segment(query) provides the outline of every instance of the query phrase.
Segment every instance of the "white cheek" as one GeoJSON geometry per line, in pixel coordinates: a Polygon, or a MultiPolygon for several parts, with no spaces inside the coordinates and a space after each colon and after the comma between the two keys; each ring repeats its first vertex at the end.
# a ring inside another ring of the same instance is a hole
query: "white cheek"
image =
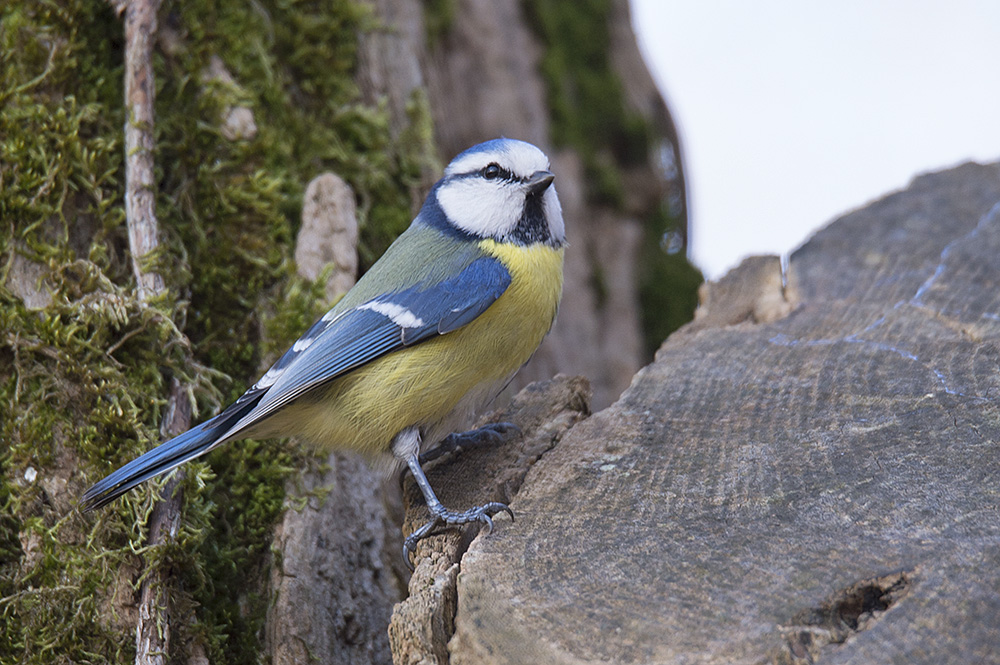
{"type": "Polygon", "coordinates": [[[474,177],[450,182],[438,190],[437,195],[438,202],[451,223],[462,230],[480,237],[501,237],[511,232],[516,225],[523,211],[523,193],[516,187],[497,182],[489,182],[474,177]]]}
{"type": "Polygon", "coordinates": [[[565,241],[565,228],[562,213],[561,205],[556,192],[555,187],[550,187],[543,196],[543,208],[546,220],[548,224],[550,233],[553,239],[559,242],[565,241]]]}

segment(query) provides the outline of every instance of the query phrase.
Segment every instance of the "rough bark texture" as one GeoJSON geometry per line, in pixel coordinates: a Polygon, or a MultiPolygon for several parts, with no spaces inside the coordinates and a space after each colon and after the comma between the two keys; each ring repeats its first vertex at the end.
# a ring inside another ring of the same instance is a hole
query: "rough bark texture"
{"type": "Polygon", "coordinates": [[[288,493],[290,506],[278,528],[273,546],[277,556],[271,582],[273,603],[268,612],[267,635],[271,653],[270,662],[276,665],[290,665],[309,662],[334,663],[390,663],[391,657],[385,631],[392,603],[399,599],[399,542],[397,526],[388,519],[380,476],[355,457],[332,454],[319,469],[307,471],[288,493]]]}
{"type": "Polygon", "coordinates": [[[759,294],[781,293],[777,261],[752,261],[742,274],[761,283],[734,290],[735,306],[721,288],[700,321],[670,337],[617,403],[576,426],[532,468],[514,502],[518,523],[472,543],[460,562],[454,635],[447,649],[452,665],[494,663],[1000,663],[1000,521],[995,483],[1000,465],[1000,166],[968,164],[946,172],[918,177],[911,186],[831,223],[792,256],[789,269],[791,313],[781,319],[748,317],[759,294]]]}
{"type": "Polygon", "coordinates": [[[795,305],[789,301],[790,295],[786,286],[780,258],[776,256],[755,256],[748,258],[716,282],[705,282],[699,289],[700,304],[695,313],[695,320],[684,329],[688,333],[707,328],[715,328],[734,325],[744,322],[759,323],[769,323],[782,318],[790,313],[795,305]]]}
{"type": "MultiPolygon", "coordinates": [[[[165,665],[168,661],[172,628],[171,623],[178,618],[170,613],[170,591],[172,584],[170,572],[164,565],[152,564],[146,571],[141,585],[136,632],[136,665],[165,665]]],[[[167,545],[175,541],[180,524],[182,496],[179,486],[184,472],[178,471],[164,486],[161,500],[154,506],[150,520],[149,545],[167,545]]],[[[171,387],[171,394],[162,429],[165,438],[176,436],[191,427],[191,409],[183,385],[175,379],[171,387]]]]}

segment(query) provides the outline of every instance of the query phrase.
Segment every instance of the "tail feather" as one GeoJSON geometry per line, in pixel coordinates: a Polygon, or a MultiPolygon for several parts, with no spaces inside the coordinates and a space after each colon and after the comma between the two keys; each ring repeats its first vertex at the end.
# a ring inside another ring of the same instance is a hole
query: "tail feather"
{"type": "Polygon", "coordinates": [[[186,462],[206,453],[223,441],[230,428],[255,406],[258,399],[234,404],[215,417],[165,442],[115,471],[88,489],[81,499],[80,508],[86,512],[102,507],[143,482],[169,471],[186,462]]]}

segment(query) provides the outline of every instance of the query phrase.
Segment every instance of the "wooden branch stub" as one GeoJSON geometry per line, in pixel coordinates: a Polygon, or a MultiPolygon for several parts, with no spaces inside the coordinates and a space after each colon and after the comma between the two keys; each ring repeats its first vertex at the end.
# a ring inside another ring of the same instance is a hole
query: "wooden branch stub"
{"type": "Polygon", "coordinates": [[[152,58],[160,0],[132,0],[126,3],[125,13],[126,50],[125,65],[125,90],[127,118],[124,130],[126,157],[126,212],[133,269],[140,298],[145,301],[163,291],[165,287],[162,277],[158,273],[145,270],[141,262],[158,246],[158,225],[155,213],[154,162],[154,108],[155,86],[152,58]]]}

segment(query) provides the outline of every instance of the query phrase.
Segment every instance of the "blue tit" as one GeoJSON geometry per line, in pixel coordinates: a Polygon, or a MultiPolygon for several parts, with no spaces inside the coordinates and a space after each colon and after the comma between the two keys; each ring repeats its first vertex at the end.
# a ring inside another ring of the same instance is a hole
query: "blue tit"
{"type": "Polygon", "coordinates": [[[546,154],[530,143],[500,137],[472,147],[455,157],[433,188],[412,224],[344,297],[302,335],[252,387],[219,414],[123,466],[90,488],[80,502],[85,511],[101,507],[144,481],[164,473],[227,442],[248,437],[298,436],[324,450],[355,450],[375,462],[389,462],[388,468],[409,467],[434,518],[408,538],[403,550],[407,561],[414,544],[436,526],[480,522],[492,528],[492,516],[509,508],[496,502],[459,512],[446,509],[437,498],[421,468],[419,454],[463,426],[496,397],[532,355],[553,324],[562,292],[565,232],[561,209],[546,154]]]}

